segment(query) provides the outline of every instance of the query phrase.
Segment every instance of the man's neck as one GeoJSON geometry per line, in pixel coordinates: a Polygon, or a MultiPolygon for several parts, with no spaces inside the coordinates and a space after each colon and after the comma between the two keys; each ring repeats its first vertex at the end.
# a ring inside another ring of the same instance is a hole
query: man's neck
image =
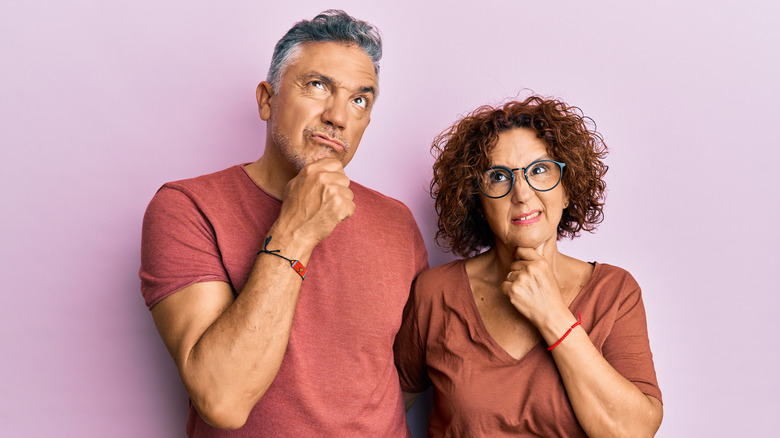
{"type": "Polygon", "coordinates": [[[274,160],[265,153],[260,159],[246,166],[246,171],[256,184],[272,195],[282,200],[287,184],[297,173],[293,167],[292,169],[285,160],[281,160],[284,164],[279,165],[279,160],[274,160]]]}

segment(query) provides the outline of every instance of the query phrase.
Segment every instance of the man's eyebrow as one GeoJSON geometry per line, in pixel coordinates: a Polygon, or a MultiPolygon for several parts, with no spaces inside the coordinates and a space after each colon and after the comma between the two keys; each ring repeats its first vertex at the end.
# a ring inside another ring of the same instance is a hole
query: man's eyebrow
{"type": "Polygon", "coordinates": [[[371,86],[367,86],[365,87],[361,87],[359,91],[361,93],[369,93],[373,96],[376,96],[377,93],[375,87],[371,86]]]}
{"type": "MultiPolygon", "coordinates": [[[[331,77],[318,72],[313,72],[301,75],[302,82],[308,82],[312,80],[317,80],[326,84],[337,86],[341,85],[336,80],[331,77]]],[[[372,86],[364,86],[359,88],[358,93],[365,94],[370,94],[375,97],[377,93],[376,87],[372,86]]]]}
{"type": "Polygon", "coordinates": [[[302,75],[301,78],[303,82],[307,82],[313,80],[317,80],[329,84],[335,84],[335,79],[320,73],[314,72],[302,75]]]}

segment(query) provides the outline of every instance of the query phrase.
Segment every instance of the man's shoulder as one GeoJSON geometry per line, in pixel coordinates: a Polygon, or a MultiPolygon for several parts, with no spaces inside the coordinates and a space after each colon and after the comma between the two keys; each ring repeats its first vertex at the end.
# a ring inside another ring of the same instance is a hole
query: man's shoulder
{"type": "Polygon", "coordinates": [[[242,165],[238,164],[222,170],[194,177],[167,182],[161,187],[174,189],[188,193],[205,189],[210,189],[228,186],[234,184],[236,180],[241,178],[244,173],[242,169],[242,165]]]}
{"type": "Polygon", "coordinates": [[[249,198],[261,203],[266,198],[271,204],[280,202],[269,195],[265,197],[263,191],[256,186],[240,165],[236,165],[223,170],[195,177],[168,182],[162,185],[157,191],[150,202],[149,207],[153,212],[158,210],[175,212],[185,206],[193,207],[202,214],[212,214],[219,213],[219,211],[244,202],[249,198]]]}
{"type": "Polygon", "coordinates": [[[350,181],[350,188],[355,196],[357,202],[370,204],[378,208],[392,209],[399,210],[399,212],[411,214],[410,210],[404,203],[399,200],[384,194],[376,190],[367,187],[354,181],[350,181]]]}

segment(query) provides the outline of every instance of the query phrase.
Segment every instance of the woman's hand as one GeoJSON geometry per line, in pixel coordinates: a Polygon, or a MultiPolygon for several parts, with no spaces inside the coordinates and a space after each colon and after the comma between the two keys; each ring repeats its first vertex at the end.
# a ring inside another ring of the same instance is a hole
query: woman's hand
{"type": "MultiPolygon", "coordinates": [[[[551,353],[560,374],[570,402],[580,424],[589,436],[653,436],[660,425],[664,410],[660,401],[641,392],[638,387],[616,371],[594,346],[584,328],[580,326],[571,332],[564,342],[555,348],[551,353]]],[[[535,249],[517,248],[516,259],[510,266],[510,271],[501,287],[515,308],[535,325],[548,345],[553,345],[576,320],[566,304],[552,267],[543,256],[543,245],[535,249]]]]}
{"type": "Polygon", "coordinates": [[[552,316],[560,314],[562,316],[571,315],[563,299],[559,285],[551,266],[543,256],[544,243],[535,249],[528,248],[517,248],[515,255],[516,259],[510,266],[510,271],[502,285],[502,292],[509,297],[510,301],[516,309],[538,327],[552,316]]]}

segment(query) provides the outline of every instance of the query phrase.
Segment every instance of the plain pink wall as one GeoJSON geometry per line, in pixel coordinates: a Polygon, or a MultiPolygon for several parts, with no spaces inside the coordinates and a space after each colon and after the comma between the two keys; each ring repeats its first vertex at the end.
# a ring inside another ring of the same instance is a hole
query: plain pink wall
{"type": "MultiPolygon", "coordinates": [[[[658,437],[774,435],[780,388],[777,317],[778,233],[773,230],[779,213],[777,110],[780,97],[778,6],[760,1],[550,2],[511,0],[487,2],[398,2],[379,7],[363,1],[323,2],[261,2],[42,0],[0,5],[0,173],[3,295],[0,316],[0,437],[182,437],[188,400],[138,291],[140,222],[147,202],[163,182],[213,171],[260,156],[265,130],[255,111],[254,86],[265,77],[273,44],[293,22],[334,6],[377,24],[385,39],[380,98],[349,174],[351,178],[405,201],[415,212],[435,265],[451,258],[433,247],[434,217],[427,189],[432,159],[428,150],[432,137],[462,114],[484,103],[495,103],[528,89],[565,99],[595,119],[610,148],[606,219],[597,234],[561,244],[563,251],[581,258],[618,264],[630,270],[643,287],[656,366],[665,401],[665,418],[658,437]]],[[[416,435],[425,429],[420,408],[409,416],[416,435]]]]}

